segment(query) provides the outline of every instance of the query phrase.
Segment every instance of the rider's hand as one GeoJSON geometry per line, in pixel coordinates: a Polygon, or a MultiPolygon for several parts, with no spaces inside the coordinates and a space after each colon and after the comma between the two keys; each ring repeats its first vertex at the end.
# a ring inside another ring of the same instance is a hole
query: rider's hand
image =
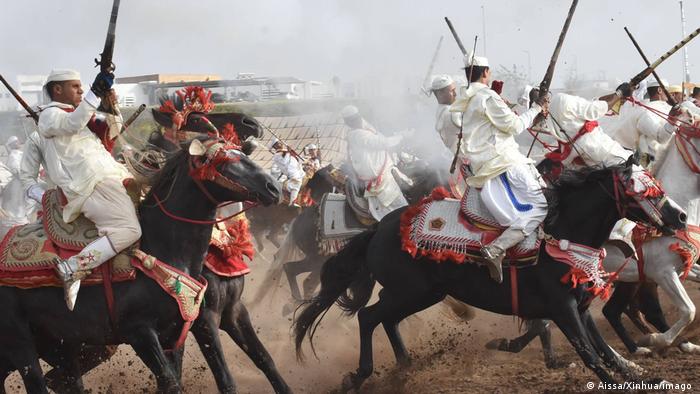
{"type": "Polygon", "coordinates": [[[102,72],[98,73],[91,87],[92,93],[93,91],[97,97],[104,98],[109,94],[115,78],[114,74],[101,71],[102,72]]]}
{"type": "Polygon", "coordinates": [[[616,88],[616,93],[619,97],[628,98],[632,96],[633,91],[632,86],[627,82],[625,82],[621,84],[616,88]]]}

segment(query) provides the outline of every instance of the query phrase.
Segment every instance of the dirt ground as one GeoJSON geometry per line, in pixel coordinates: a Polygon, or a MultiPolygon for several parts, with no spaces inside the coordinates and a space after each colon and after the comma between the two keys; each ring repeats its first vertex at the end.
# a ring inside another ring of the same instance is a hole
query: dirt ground
{"type": "MultiPolygon", "coordinates": [[[[451,318],[440,304],[402,323],[401,329],[414,361],[407,369],[396,368],[388,340],[381,328],[376,330],[374,338],[375,373],[362,388],[361,393],[485,393],[586,392],[586,382],[598,380],[583,365],[561,333],[555,327],[553,334],[556,354],[570,366],[556,370],[547,370],[544,365],[540,343],[536,340],[520,354],[510,354],[485,349],[484,344],[495,337],[513,337],[518,335],[518,321],[510,317],[479,311],[475,319],[466,323],[451,318]]],[[[356,320],[346,318],[334,309],[327,315],[317,332],[315,343],[318,359],[314,358],[309,348],[305,345],[306,363],[297,362],[290,334],[291,316],[282,316],[282,308],[289,294],[286,288],[281,288],[272,297],[255,306],[249,306],[254,325],[284,378],[296,393],[326,393],[338,388],[344,375],[357,367],[359,343],[356,320]]],[[[114,358],[85,376],[85,386],[93,393],[155,393],[155,380],[149,371],[128,346],[122,345],[114,358]]],[[[695,368],[700,366],[700,355],[685,355],[675,348],[662,355],[630,359],[649,371],[651,376],[660,377],[672,382],[692,385],[692,391],[700,390],[700,376],[695,368]]],[[[242,351],[222,332],[222,338],[229,367],[237,382],[240,393],[269,393],[273,391],[264,377],[242,351]]],[[[192,336],[186,343],[183,380],[186,393],[217,393],[215,382],[192,336]]],[[[247,277],[244,299],[252,296],[270,263],[272,252],[269,248],[251,264],[252,272],[247,277]]],[[[600,313],[601,304],[598,300],[592,308],[601,329],[611,345],[629,359],[624,348],[600,313]]],[[[16,372],[6,382],[7,393],[24,393],[24,388],[16,372]]],[[[700,300],[700,291],[697,284],[687,283],[692,300],[700,300]]],[[[675,312],[672,307],[662,300],[668,316],[673,321],[675,312]]],[[[700,332],[694,326],[691,335],[698,336],[700,332]]]]}

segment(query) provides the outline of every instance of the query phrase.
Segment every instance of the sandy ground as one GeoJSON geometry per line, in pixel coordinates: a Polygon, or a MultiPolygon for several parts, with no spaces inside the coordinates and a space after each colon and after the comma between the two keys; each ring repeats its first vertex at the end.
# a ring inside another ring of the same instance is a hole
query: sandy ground
{"type": "MultiPolygon", "coordinates": [[[[571,392],[586,391],[586,383],[597,379],[585,368],[561,333],[555,328],[553,334],[557,354],[571,366],[557,370],[547,370],[544,365],[539,340],[534,342],[520,354],[511,354],[488,350],[483,345],[493,337],[518,336],[518,321],[510,317],[479,311],[476,318],[468,324],[449,318],[442,306],[436,306],[402,323],[402,333],[415,361],[408,369],[396,368],[390,346],[382,329],[377,330],[374,337],[375,373],[362,388],[363,393],[416,393],[571,392]]],[[[344,375],[357,367],[359,341],[355,319],[346,319],[336,309],[330,312],[318,330],[315,342],[318,360],[306,346],[307,363],[297,363],[290,335],[291,317],[282,316],[282,307],[289,292],[283,288],[273,297],[249,309],[258,333],[289,385],[298,393],[324,393],[337,389],[344,375]]],[[[150,372],[127,345],[122,345],[114,358],[85,376],[85,385],[92,393],[155,393],[155,381],[150,372]]],[[[663,355],[632,359],[653,374],[675,383],[691,384],[695,390],[700,389],[700,377],[694,369],[700,365],[700,356],[686,355],[674,348],[663,355]]],[[[242,351],[222,332],[222,338],[229,367],[236,380],[241,393],[272,393],[271,386],[242,351]]],[[[187,393],[216,393],[216,385],[194,340],[190,335],[185,352],[183,383],[187,393]]],[[[251,265],[253,272],[247,277],[245,297],[251,297],[269,264],[271,251],[269,246],[262,258],[258,257],[251,265]]],[[[601,304],[597,301],[592,307],[601,329],[611,345],[625,356],[624,348],[600,313],[601,304]]],[[[16,373],[6,380],[7,393],[24,393],[21,381],[16,373]]],[[[700,299],[699,285],[689,283],[688,288],[693,300],[700,299]]],[[[673,319],[675,310],[664,302],[669,319],[673,319]]]]}

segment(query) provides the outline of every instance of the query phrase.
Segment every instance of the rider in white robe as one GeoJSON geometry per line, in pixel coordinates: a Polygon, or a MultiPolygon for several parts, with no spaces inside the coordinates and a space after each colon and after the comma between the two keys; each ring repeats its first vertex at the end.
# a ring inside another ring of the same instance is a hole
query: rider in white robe
{"type": "Polygon", "coordinates": [[[114,75],[100,72],[84,98],[79,74],[71,70],[53,70],[49,76],[45,88],[52,101],[39,115],[38,132],[43,140],[45,168],[48,178],[64,192],[68,202],[63,211],[64,220],[72,223],[81,213],[95,224],[101,237],[91,243],[75,256],[60,262],[56,267],[59,276],[63,282],[68,307],[71,311],[75,304],[81,280],[94,269],[137,241],[141,235],[141,230],[134,206],[123,184],[123,179],[131,177],[125,167],[115,161],[99,139],[87,126],[100,104],[100,97],[112,96],[111,87],[114,75]]]}
{"type": "Polygon", "coordinates": [[[547,203],[542,191],[544,184],[534,166],[534,161],[522,154],[514,137],[530,126],[535,118],[547,105],[545,100],[535,104],[521,115],[515,114],[498,94],[487,86],[491,73],[486,58],[469,55],[465,56],[466,74],[472,81],[466,92],[466,97],[452,105],[452,111],[463,112],[463,133],[464,139],[460,153],[470,161],[474,176],[468,178],[467,183],[472,187],[481,188],[480,196],[484,203],[500,224],[507,228],[498,238],[482,249],[482,253],[490,264],[489,269],[492,278],[498,282],[502,283],[502,261],[507,250],[520,242],[540,225],[547,213],[547,203]]]}
{"type": "Polygon", "coordinates": [[[285,145],[274,137],[270,144],[270,148],[273,152],[272,165],[270,172],[273,177],[279,179],[283,176],[287,178],[286,186],[287,190],[290,194],[289,206],[300,207],[296,202],[304,177],[304,172],[298,159],[291,154],[285,145]]]}
{"type": "Polygon", "coordinates": [[[433,78],[431,86],[431,90],[435,96],[438,103],[436,118],[435,128],[446,147],[450,153],[454,153],[456,149],[458,136],[462,123],[462,113],[449,111],[451,106],[455,101],[456,97],[456,90],[455,83],[449,75],[438,75],[433,78]]]}
{"type": "Polygon", "coordinates": [[[375,131],[373,127],[367,126],[356,107],[352,106],[346,106],[341,113],[346,124],[351,130],[347,132],[346,136],[349,159],[356,176],[365,188],[364,196],[369,204],[370,213],[375,220],[380,221],[385,215],[408,204],[393,175],[393,171],[399,171],[394,168],[394,163],[388,151],[399,146],[405,135],[397,135],[386,137],[375,131]]]}

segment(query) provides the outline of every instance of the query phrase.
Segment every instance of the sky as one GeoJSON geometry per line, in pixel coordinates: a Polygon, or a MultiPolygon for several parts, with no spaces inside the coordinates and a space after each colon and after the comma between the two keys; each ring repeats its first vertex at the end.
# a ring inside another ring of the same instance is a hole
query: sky
{"type": "MultiPolygon", "coordinates": [[[[446,15],[451,19],[466,46],[471,47],[474,35],[480,35],[477,54],[487,56],[492,65],[515,66],[527,73],[529,61],[532,81],[538,83],[545,71],[571,2],[567,0],[352,0],[197,0],[122,0],[117,29],[117,39],[114,57],[117,77],[156,73],[207,73],[232,78],[240,72],[252,72],[262,76],[295,76],[303,79],[327,81],[336,75],[345,81],[373,78],[390,78],[425,75],[439,37],[445,36],[434,73],[458,73],[463,59],[443,20],[446,15]]],[[[642,61],[623,30],[627,25],[652,61],[682,39],[678,0],[580,0],[557,65],[553,87],[561,86],[573,67],[582,78],[608,78],[629,79],[644,68],[642,61]]],[[[0,73],[13,82],[17,74],[47,74],[51,68],[75,68],[82,72],[84,82],[90,82],[95,72],[92,59],[102,50],[111,6],[111,0],[0,0],[0,73]]],[[[659,68],[661,76],[676,84],[681,81],[683,56],[681,51],[659,68]]],[[[700,38],[688,44],[691,77],[700,82],[700,38]]],[[[685,0],[688,33],[700,26],[700,0],[685,0]]]]}

